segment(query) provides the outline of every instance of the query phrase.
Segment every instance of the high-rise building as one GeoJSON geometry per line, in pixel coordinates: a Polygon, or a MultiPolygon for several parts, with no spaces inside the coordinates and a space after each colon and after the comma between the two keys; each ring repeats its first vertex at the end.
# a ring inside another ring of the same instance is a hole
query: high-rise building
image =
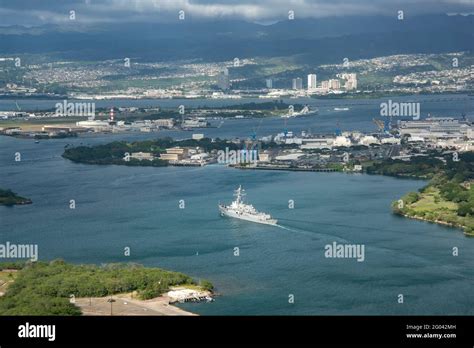
{"type": "Polygon", "coordinates": [[[297,89],[303,89],[303,80],[302,78],[298,78],[296,79],[297,89]]]}
{"type": "Polygon", "coordinates": [[[347,90],[353,90],[357,89],[357,77],[356,73],[344,73],[346,74],[341,74],[341,78],[346,80],[344,87],[347,90]]]}
{"type": "Polygon", "coordinates": [[[325,90],[329,90],[329,81],[327,80],[323,81],[321,83],[321,88],[325,90]]]}
{"type": "Polygon", "coordinates": [[[273,88],[273,83],[272,79],[266,79],[266,88],[271,89],[273,88]]]}
{"type": "Polygon", "coordinates": [[[329,82],[329,89],[333,89],[336,90],[340,89],[340,81],[337,79],[330,79],[329,82]]]}
{"type": "Polygon", "coordinates": [[[308,80],[308,90],[312,90],[316,88],[317,86],[317,75],[315,74],[310,74],[307,76],[308,80]]]}
{"type": "Polygon", "coordinates": [[[296,90],[304,88],[303,87],[303,83],[302,79],[298,77],[298,78],[293,79],[292,82],[292,88],[296,90]]]}
{"type": "Polygon", "coordinates": [[[347,80],[344,85],[344,88],[347,90],[351,90],[355,89],[354,86],[353,81],[351,80],[347,80]]]}
{"type": "Polygon", "coordinates": [[[354,74],[353,73],[354,77],[352,80],[352,89],[357,89],[358,84],[356,74],[354,74]]]}
{"type": "Polygon", "coordinates": [[[225,67],[224,71],[219,74],[217,80],[217,84],[218,88],[224,90],[228,90],[230,87],[230,83],[228,69],[226,68],[225,67]]]}

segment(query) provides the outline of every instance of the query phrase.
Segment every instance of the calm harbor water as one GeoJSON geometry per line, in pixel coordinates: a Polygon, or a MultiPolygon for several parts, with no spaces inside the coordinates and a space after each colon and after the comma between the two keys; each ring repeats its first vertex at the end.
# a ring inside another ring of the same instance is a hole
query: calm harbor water
{"type": "MultiPolygon", "coordinates": [[[[118,139],[135,139],[154,138],[156,134],[118,134],[35,142],[0,136],[0,185],[32,199],[32,206],[0,207],[0,243],[38,243],[40,260],[60,258],[77,263],[137,262],[184,272],[196,278],[212,280],[221,295],[213,303],[185,304],[184,308],[200,314],[244,315],[267,314],[313,315],[334,314],[474,314],[474,269],[474,240],[464,237],[460,230],[394,216],[390,212],[390,203],[405,193],[423,187],[424,181],[394,179],[389,177],[332,173],[315,173],[236,170],[217,165],[200,168],[148,168],[75,164],[60,157],[66,144],[96,144],[118,139]],[[267,226],[224,218],[218,216],[217,203],[232,201],[232,192],[240,183],[247,190],[249,203],[279,219],[280,227],[267,226]],[[339,243],[365,244],[365,260],[324,258],[324,246],[335,241],[339,243]],[[21,152],[22,162],[14,162],[14,152],[21,152]],[[131,257],[124,257],[124,247],[131,247],[131,257]],[[403,294],[405,303],[397,304],[397,294],[403,294]],[[76,200],[76,210],[69,209],[70,199],[76,200]],[[459,247],[459,256],[452,256],[452,247],[459,247]],[[294,294],[295,304],[288,303],[289,294],[294,294]],[[294,210],[287,207],[289,199],[295,202],[294,210]],[[185,209],[179,209],[179,200],[185,200],[185,209]],[[241,255],[234,256],[236,246],[241,255]]],[[[252,124],[235,123],[233,127],[208,130],[223,137],[245,135],[252,124]]],[[[369,116],[357,114],[355,118],[370,124],[369,116]]],[[[262,129],[271,133],[273,126],[269,123],[262,129]]],[[[190,133],[168,133],[175,136],[184,137],[190,133]]],[[[451,110],[460,111],[459,104],[453,103],[451,110]]],[[[318,122],[307,118],[306,123],[318,122]]]]}

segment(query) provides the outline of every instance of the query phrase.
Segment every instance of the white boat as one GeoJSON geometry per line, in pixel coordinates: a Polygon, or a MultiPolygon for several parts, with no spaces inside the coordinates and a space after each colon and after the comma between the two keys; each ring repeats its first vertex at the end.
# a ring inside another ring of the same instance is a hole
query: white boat
{"type": "Polygon", "coordinates": [[[334,111],[347,111],[350,109],[347,107],[336,107],[335,106],[334,111]]]}
{"type": "Polygon", "coordinates": [[[272,218],[269,214],[258,212],[252,205],[243,203],[243,197],[245,196],[245,192],[240,185],[237,190],[236,189],[234,195],[237,199],[227,206],[222,204],[217,205],[219,206],[220,215],[244,220],[252,222],[271,225],[277,225],[277,220],[272,218]]]}
{"type": "Polygon", "coordinates": [[[318,108],[310,109],[308,105],[306,105],[298,112],[290,112],[287,114],[280,116],[283,118],[287,118],[300,117],[307,116],[316,115],[319,113],[319,109],[318,108]]]}

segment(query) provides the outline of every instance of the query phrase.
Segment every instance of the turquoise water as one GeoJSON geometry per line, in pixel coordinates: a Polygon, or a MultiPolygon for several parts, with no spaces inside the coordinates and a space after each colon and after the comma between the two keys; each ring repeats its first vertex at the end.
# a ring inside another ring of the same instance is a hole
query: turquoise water
{"type": "Polygon", "coordinates": [[[244,315],[269,314],[319,315],[324,314],[474,314],[473,279],[474,239],[468,239],[458,230],[395,216],[390,213],[390,203],[405,193],[423,187],[424,181],[404,180],[387,177],[333,173],[312,173],[257,171],[243,171],[216,165],[202,168],[146,168],[115,166],[99,166],[75,164],[60,157],[65,143],[95,143],[111,141],[107,135],[98,137],[44,141],[36,145],[33,141],[0,137],[0,187],[7,187],[32,199],[34,204],[28,206],[0,207],[1,228],[0,242],[35,243],[39,244],[39,258],[45,260],[60,258],[79,263],[137,262],[184,272],[198,278],[212,281],[220,294],[214,303],[186,304],[184,308],[202,314],[244,315]],[[240,183],[246,189],[250,203],[280,220],[281,227],[267,226],[219,217],[217,203],[232,200],[232,192],[240,183]],[[324,257],[324,246],[335,242],[365,244],[365,262],[358,262],[354,259],[329,259],[324,257]],[[13,162],[14,152],[22,153],[22,162],[13,162]],[[131,257],[124,257],[124,247],[131,247],[131,257]],[[404,304],[397,304],[397,294],[404,294],[404,304]],[[452,247],[459,247],[459,257],[452,256],[452,247]],[[70,199],[76,200],[76,210],[69,209],[70,199]],[[288,200],[295,200],[295,209],[288,209],[288,200]],[[295,304],[288,303],[289,294],[294,294],[295,304]],[[185,200],[185,209],[179,209],[179,200],[185,200]],[[240,256],[234,256],[234,247],[239,247],[240,256]]]}

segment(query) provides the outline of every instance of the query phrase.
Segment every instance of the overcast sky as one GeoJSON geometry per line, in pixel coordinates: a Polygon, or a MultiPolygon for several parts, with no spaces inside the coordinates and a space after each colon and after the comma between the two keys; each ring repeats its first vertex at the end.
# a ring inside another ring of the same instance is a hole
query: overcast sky
{"type": "Polygon", "coordinates": [[[119,22],[128,21],[146,22],[168,20],[178,18],[178,11],[184,10],[187,18],[206,19],[232,18],[260,22],[267,22],[288,19],[288,10],[293,10],[296,18],[360,15],[393,15],[399,10],[404,10],[405,16],[432,13],[474,13],[474,0],[0,0],[0,25],[37,25],[50,23],[59,24],[69,21],[69,11],[74,10],[76,14],[76,20],[83,23],[119,22]]]}

